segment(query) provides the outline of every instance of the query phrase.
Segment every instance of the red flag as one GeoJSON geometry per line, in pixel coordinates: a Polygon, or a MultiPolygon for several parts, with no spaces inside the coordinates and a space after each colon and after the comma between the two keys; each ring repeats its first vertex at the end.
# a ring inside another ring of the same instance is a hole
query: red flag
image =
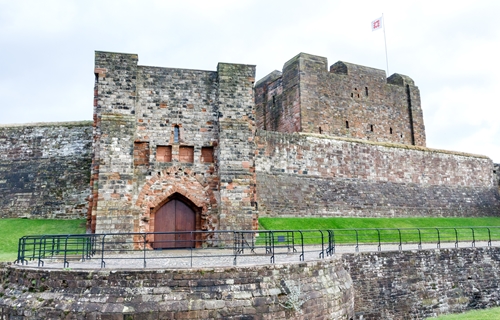
{"type": "Polygon", "coordinates": [[[375,31],[381,29],[383,26],[383,21],[382,17],[379,18],[371,22],[372,30],[373,31],[375,31]]]}

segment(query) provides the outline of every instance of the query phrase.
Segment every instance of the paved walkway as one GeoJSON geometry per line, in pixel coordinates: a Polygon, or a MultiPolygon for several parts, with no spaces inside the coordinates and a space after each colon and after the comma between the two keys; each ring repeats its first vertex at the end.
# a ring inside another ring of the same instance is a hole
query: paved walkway
{"type": "MultiPolygon", "coordinates": [[[[163,268],[161,269],[219,267],[262,265],[272,263],[272,255],[265,252],[264,248],[260,247],[253,252],[248,247],[243,254],[235,256],[231,249],[183,249],[161,250],[133,251],[123,254],[108,254],[104,255],[105,269],[112,269],[163,268]]],[[[285,247],[275,247],[274,263],[281,263],[300,262],[302,249],[296,246],[297,253],[285,247]]],[[[90,259],[83,260],[78,257],[70,257],[68,269],[101,269],[101,255],[98,253],[90,259]]],[[[322,250],[321,246],[304,246],[304,256],[303,261],[310,261],[328,257],[326,251],[321,255],[322,250]]],[[[58,257],[45,259],[40,267],[44,269],[61,269],[65,267],[62,259],[58,257]]],[[[336,246],[334,255],[356,252],[356,246],[350,245],[348,246],[336,246]]],[[[357,252],[378,252],[378,245],[360,245],[357,252]]],[[[398,251],[400,247],[396,244],[383,244],[380,251],[398,251]]],[[[403,244],[401,250],[418,250],[418,244],[403,244]]],[[[440,249],[449,248],[455,248],[455,242],[440,244],[440,249]]],[[[423,244],[421,249],[437,249],[437,244],[423,244]]],[[[472,242],[460,242],[459,248],[472,247],[472,242]]],[[[488,242],[475,242],[475,247],[488,247],[488,242]]],[[[28,262],[28,267],[38,267],[38,260],[28,262]]],[[[500,242],[494,242],[491,246],[500,246],[500,242]]]]}

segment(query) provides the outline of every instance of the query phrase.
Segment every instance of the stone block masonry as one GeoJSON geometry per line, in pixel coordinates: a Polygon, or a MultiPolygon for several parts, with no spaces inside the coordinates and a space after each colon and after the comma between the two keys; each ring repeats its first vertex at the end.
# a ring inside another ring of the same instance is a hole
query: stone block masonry
{"type": "Polygon", "coordinates": [[[255,102],[257,125],[259,129],[291,133],[296,132],[316,133],[384,142],[391,142],[421,146],[425,146],[426,141],[422,110],[420,103],[420,91],[409,76],[394,74],[387,79],[385,71],[340,61],[332,65],[328,71],[327,58],[301,53],[284,64],[283,72],[275,71],[258,82],[255,87],[255,102]]]}
{"type": "Polygon", "coordinates": [[[17,125],[0,125],[0,218],[22,217],[37,218],[82,218],[86,216],[88,205],[90,169],[92,146],[92,125],[90,121],[84,122],[50,123],[17,125]]]}
{"type": "Polygon", "coordinates": [[[269,216],[314,216],[319,217],[336,216],[383,217],[398,216],[402,217],[423,216],[498,216],[500,199],[492,161],[485,157],[397,144],[371,142],[359,140],[333,137],[317,134],[291,134],[263,131],[258,131],[256,137],[256,152],[257,196],[259,204],[260,217],[269,216]]]}
{"type": "Polygon", "coordinates": [[[354,299],[352,283],[339,258],[309,262],[258,266],[168,270],[164,269],[116,270],[45,270],[16,267],[0,268],[0,311],[9,319],[29,320],[34,319],[134,319],[138,320],[151,319],[297,319],[349,320],[354,318],[354,299]],[[290,308],[292,300],[300,307],[296,310],[290,308]]]}
{"type": "Polygon", "coordinates": [[[355,301],[356,319],[425,319],[432,316],[449,313],[458,313],[469,310],[497,307],[500,300],[500,247],[492,248],[471,248],[389,252],[378,252],[354,254],[344,254],[343,258],[345,267],[352,277],[355,290],[355,301]]]}

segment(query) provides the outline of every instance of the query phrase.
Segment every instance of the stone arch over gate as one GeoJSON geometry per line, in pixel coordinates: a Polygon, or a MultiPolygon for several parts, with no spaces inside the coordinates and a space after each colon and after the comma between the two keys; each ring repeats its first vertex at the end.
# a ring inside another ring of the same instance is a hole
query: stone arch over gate
{"type": "Polygon", "coordinates": [[[142,187],[135,205],[139,208],[141,213],[139,219],[135,222],[134,229],[135,232],[154,232],[154,221],[156,212],[164,205],[173,199],[180,199],[193,209],[197,217],[196,229],[204,231],[217,229],[218,220],[217,209],[217,202],[214,194],[208,184],[194,175],[177,168],[170,168],[151,177],[142,187]]]}

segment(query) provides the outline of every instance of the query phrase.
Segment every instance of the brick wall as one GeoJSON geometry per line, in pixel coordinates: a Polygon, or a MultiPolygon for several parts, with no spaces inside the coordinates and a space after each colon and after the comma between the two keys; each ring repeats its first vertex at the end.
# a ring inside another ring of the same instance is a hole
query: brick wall
{"type": "Polygon", "coordinates": [[[389,216],[481,216],[498,215],[499,211],[500,196],[495,186],[492,161],[485,157],[408,146],[329,137],[317,134],[288,134],[272,132],[258,131],[256,136],[257,152],[256,163],[257,183],[260,217],[269,216],[363,216],[368,217],[389,216]]]}
{"type": "Polygon", "coordinates": [[[0,195],[0,217],[61,218],[81,218],[85,216],[88,204],[92,135],[92,129],[91,122],[70,122],[66,123],[52,123],[17,125],[0,125],[0,195]]]}

